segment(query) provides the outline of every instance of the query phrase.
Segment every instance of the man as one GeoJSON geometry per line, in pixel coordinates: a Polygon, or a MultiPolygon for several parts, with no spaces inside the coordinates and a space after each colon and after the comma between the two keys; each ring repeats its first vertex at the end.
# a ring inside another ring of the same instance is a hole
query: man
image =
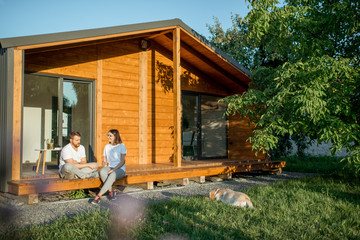
{"type": "Polygon", "coordinates": [[[98,177],[99,175],[97,171],[98,167],[98,164],[94,162],[88,164],[86,160],[86,155],[84,146],[80,145],[80,141],[81,137],[80,132],[74,131],[69,134],[70,142],[62,149],[60,157],[59,172],[61,177],[65,179],[72,179],[76,178],[85,179],[98,177]]]}

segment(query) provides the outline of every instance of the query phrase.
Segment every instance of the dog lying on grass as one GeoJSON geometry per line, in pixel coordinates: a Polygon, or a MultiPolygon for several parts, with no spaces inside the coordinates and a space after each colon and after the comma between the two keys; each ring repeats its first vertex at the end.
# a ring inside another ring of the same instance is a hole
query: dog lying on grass
{"type": "Polygon", "coordinates": [[[245,194],[241,192],[237,192],[230,189],[219,189],[215,190],[212,190],[209,194],[209,198],[210,200],[214,200],[221,201],[227,204],[237,207],[248,207],[252,209],[254,209],[253,205],[249,197],[245,194]]]}

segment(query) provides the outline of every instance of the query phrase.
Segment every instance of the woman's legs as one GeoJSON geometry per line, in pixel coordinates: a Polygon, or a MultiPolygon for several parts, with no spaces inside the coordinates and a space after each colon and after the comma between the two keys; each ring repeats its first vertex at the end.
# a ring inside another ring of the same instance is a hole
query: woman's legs
{"type": "MultiPolygon", "coordinates": [[[[125,177],[126,174],[125,173],[122,169],[117,169],[109,175],[107,175],[107,177],[104,182],[102,175],[100,170],[100,174],[102,181],[103,179],[104,184],[100,191],[98,195],[100,197],[109,190],[111,189],[114,182],[119,179],[125,177]]],[[[110,168],[109,169],[110,171],[110,168]]]]}
{"type": "Polygon", "coordinates": [[[112,169],[109,167],[103,167],[100,171],[100,177],[103,183],[105,183],[106,180],[108,176],[108,172],[112,169]]]}

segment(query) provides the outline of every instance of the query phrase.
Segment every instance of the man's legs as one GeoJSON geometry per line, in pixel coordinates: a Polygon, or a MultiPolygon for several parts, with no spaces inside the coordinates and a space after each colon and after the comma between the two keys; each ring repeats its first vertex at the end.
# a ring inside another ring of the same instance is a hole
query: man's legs
{"type": "Polygon", "coordinates": [[[89,174],[89,178],[95,178],[99,177],[99,173],[97,172],[98,166],[98,164],[93,162],[94,163],[91,163],[96,165],[96,168],[94,169],[88,167],[86,168],[78,169],[82,172],[85,173],[85,178],[87,174],[88,176],[89,174]]]}
{"type": "Polygon", "coordinates": [[[72,167],[68,165],[72,165],[73,164],[66,163],[62,168],[60,174],[61,177],[65,179],[73,179],[75,178],[75,174],[72,171],[72,167]]]}
{"type": "Polygon", "coordinates": [[[67,163],[62,167],[61,171],[61,175],[62,175],[64,179],[74,179],[75,177],[76,176],[81,179],[85,179],[87,175],[92,176],[90,177],[95,177],[97,168],[94,169],[88,168],[79,169],[72,164],[71,163],[67,163]]]}

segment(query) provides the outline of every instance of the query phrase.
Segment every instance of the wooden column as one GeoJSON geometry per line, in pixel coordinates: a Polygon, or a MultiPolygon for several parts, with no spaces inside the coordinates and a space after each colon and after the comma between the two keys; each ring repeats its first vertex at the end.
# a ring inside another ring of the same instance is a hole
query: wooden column
{"type": "Polygon", "coordinates": [[[148,89],[147,84],[148,66],[148,51],[144,50],[139,53],[139,164],[147,164],[147,152],[148,148],[147,135],[147,103],[148,105],[147,97],[147,93],[148,89]]]}
{"type": "Polygon", "coordinates": [[[12,159],[12,180],[16,180],[20,179],[21,157],[21,122],[22,114],[21,116],[22,110],[22,90],[23,68],[23,50],[14,49],[14,71],[13,94],[13,126],[12,159]]]}
{"type": "Polygon", "coordinates": [[[102,89],[103,67],[103,62],[101,54],[100,46],[97,46],[97,72],[96,87],[96,91],[95,118],[95,150],[95,155],[97,162],[100,166],[102,163],[102,139],[106,137],[102,135],[102,89]]]}
{"type": "Polygon", "coordinates": [[[174,29],[173,34],[173,78],[174,79],[173,84],[174,99],[173,103],[174,107],[174,159],[174,166],[181,167],[182,152],[181,143],[181,82],[180,75],[181,77],[180,58],[180,28],[178,27],[174,29]]]}

